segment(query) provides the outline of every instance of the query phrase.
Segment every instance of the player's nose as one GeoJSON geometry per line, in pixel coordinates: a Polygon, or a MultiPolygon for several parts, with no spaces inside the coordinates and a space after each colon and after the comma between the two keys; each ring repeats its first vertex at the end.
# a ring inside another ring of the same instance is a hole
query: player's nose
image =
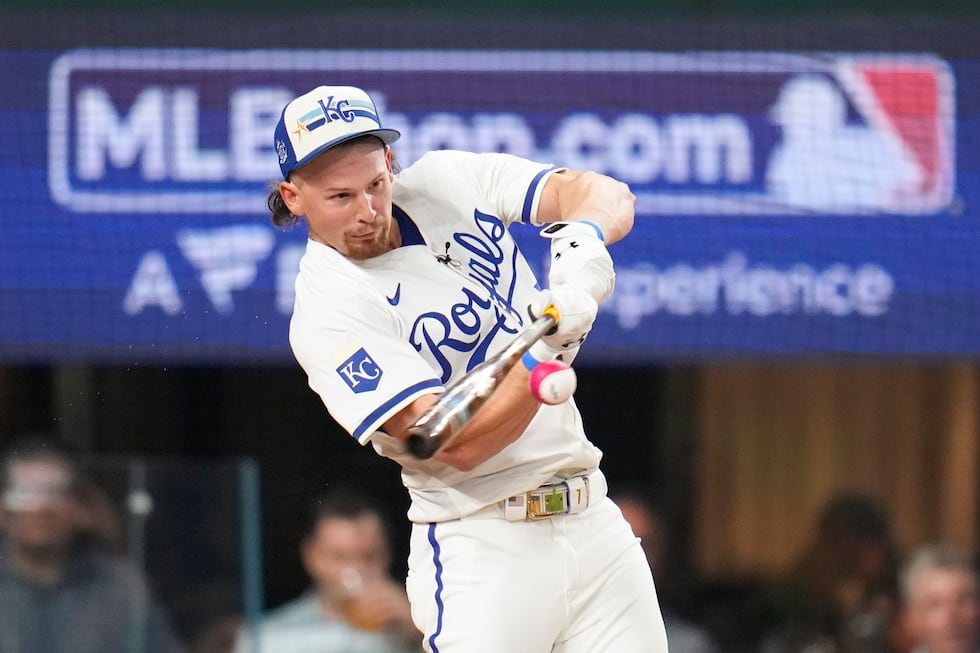
{"type": "Polygon", "coordinates": [[[374,205],[372,196],[367,193],[362,193],[357,195],[354,205],[355,215],[359,221],[369,223],[373,222],[376,218],[378,213],[374,205]]]}

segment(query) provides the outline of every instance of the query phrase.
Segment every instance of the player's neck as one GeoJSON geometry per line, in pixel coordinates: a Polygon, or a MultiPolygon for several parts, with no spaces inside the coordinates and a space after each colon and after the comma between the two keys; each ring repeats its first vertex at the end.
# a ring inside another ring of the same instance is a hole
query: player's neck
{"type": "Polygon", "coordinates": [[[402,236],[400,226],[397,219],[391,218],[388,240],[388,251],[396,249],[400,247],[402,243],[402,236]]]}

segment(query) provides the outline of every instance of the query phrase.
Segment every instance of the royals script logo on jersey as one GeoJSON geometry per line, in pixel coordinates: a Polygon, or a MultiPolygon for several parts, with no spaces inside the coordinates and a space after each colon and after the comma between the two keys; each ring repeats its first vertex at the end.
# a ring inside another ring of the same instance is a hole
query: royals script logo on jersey
{"type": "Polygon", "coordinates": [[[360,393],[372,391],[377,388],[383,374],[382,370],[364,348],[360,348],[340,365],[336,370],[339,375],[354,393],[360,393]]]}
{"type": "MultiPolygon", "coordinates": [[[[498,339],[502,337],[512,338],[523,325],[523,318],[514,304],[520,255],[500,217],[473,210],[473,231],[453,233],[451,242],[446,242],[445,253],[434,258],[467,282],[452,299],[452,305],[420,313],[413,319],[408,341],[440,370],[440,379],[447,384],[455,371],[468,372],[484,361],[494,347],[502,346],[498,339]]],[[[528,276],[527,282],[532,285],[534,280],[528,276]]]]}

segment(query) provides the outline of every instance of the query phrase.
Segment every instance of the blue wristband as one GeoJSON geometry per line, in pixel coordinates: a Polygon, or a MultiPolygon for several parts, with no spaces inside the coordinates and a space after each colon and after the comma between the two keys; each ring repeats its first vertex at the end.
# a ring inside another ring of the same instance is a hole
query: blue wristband
{"type": "Polygon", "coordinates": [[[581,221],[581,223],[592,227],[595,231],[600,241],[604,243],[605,242],[603,233],[598,225],[592,222],[588,221],[581,221]]]}
{"type": "Polygon", "coordinates": [[[528,350],[522,357],[522,361],[526,368],[530,371],[536,366],[540,363],[528,350]]]}

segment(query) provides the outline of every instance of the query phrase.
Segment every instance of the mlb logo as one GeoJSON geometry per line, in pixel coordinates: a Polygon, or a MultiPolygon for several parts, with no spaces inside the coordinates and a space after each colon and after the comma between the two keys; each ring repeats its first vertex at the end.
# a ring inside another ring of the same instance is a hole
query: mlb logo
{"type": "Polygon", "coordinates": [[[826,74],[805,72],[792,76],[783,85],[768,115],[781,134],[766,164],[765,183],[767,199],[790,210],[819,213],[874,213],[919,214],[938,212],[950,204],[954,187],[952,81],[947,65],[930,57],[841,57],[826,74]]]}

